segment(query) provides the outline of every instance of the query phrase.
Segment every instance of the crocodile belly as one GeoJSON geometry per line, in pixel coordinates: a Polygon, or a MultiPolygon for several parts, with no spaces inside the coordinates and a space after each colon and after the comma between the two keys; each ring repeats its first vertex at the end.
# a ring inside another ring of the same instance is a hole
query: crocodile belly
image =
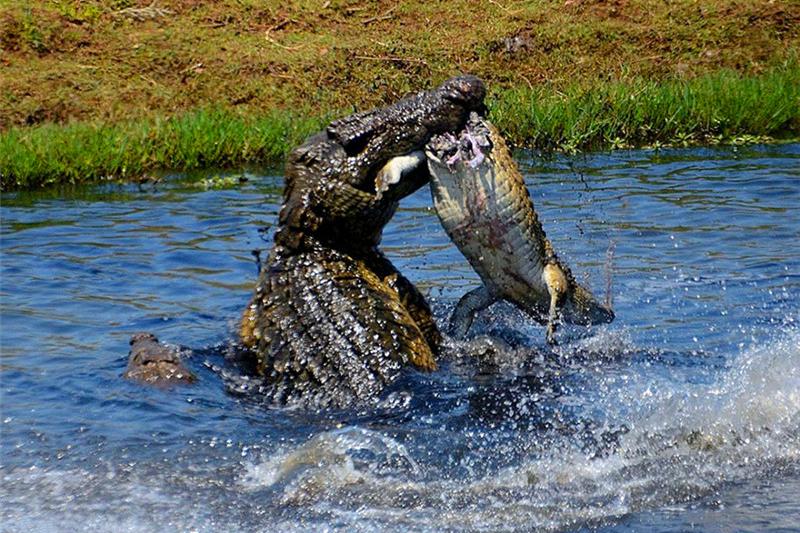
{"type": "Polygon", "coordinates": [[[508,147],[495,127],[482,116],[472,113],[465,127],[457,135],[445,134],[434,136],[426,146],[433,201],[444,228],[496,299],[505,299],[517,305],[538,321],[547,321],[550,334],[554,331],[557,319],[580,324],[607,323],[614,319],[613,311],[599,303],[589,291],[576,282],[568,266],[558,258],[539,221],[523,179],[508,147]]]}
{"type": "Polygon", "coordinates": [[[496,161],[489,155],[476,169],[461,163],[451,166],[430,156],[428,162],[431,175],[431,188],[434,205],[444,229],[488,288],[498,296],[514,300],[513,295],[526,293],[540,283],[542,266],[539,247],[530,238],[527,218],[513,190],[503,176],[498,175],[496,161]]]}

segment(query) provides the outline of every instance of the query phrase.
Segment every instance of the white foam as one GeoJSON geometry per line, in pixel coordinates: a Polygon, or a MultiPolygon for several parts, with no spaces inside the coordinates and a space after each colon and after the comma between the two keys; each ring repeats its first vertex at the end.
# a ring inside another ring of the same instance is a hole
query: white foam
{"type": "MultiPolygon", "coordinates": [[[[596,457],[583,451],[571,434],[542,452],[540,447],[531,446],[531,456],[517,465],[484,476],[447,479],[423,465],[387,476],[374,475],[368,462],[360,465],[347,458],[357,449],[399,450],[414,465],[405,448],[379,433],[353,428],[316,437],[299,448],[251,467],[243,484],[251,487],[275,485],[302,466],[309,469],[300,477],[317,487],[309,492],[309,483],[284,483],[282,501],[303,504],[338,518],[336,523],[406,527],[422,530],[473,528],[500,529],[520,528],[550,530],[611,519],[632,512],[675,505],[705,496],[725,484],[772,474],[787,464],[800,462],[800,335],[791,331],[774,342],[742,352],[712,385],[662,385],[632,383],[635,393],[625,390],[626,381],[616,381],[605,389],[613,401],[625,402],[630,430],[606,457],[596,457]]],[[[627,351],[629,340],[611,337],[613,346],[627,351]]],[[[518,446],[526,447],[523,435],[518,446]]]]}
{"type": "MultiPolygon", "coordinates": [[[[621,379],[623,363],[614,371],[590,373],[604,410],[613,404],[629,429],[602,457],[583,450],[574,432],[541,444],[539,433],[520,434],[498,447],[496,434],[475,432],[458,436],[471,450],[462,455],[415,437],[413,449],[380,430],[350,427],[319,433],[303,443],[261,447],[262,457],[243,463],[225,463],[233,475],[227,481],[216,472],[220,465],[147,466],[137,465],[123,472],[110,466],[103,470],[3,470],[3,521],[22,531],[92,530],[97,531],[206,531],[339,529],[344,530],[390,529],[428,531],[473,529],[496,530],[522,529],[555,530],[601,522],[641,510],[675,508],[718,491],[726,484],[774,476],[800,466],[800,333],[792,329],[771,342],[742,351],[709,383],[691,384],[676,382],[634,366],[631,380],[621,379]],[[500,470],[490,468],[508,444],[522,458],[500,470]],[[483,474],[469,473],[476,462],[484,462],[483,474]]],[[[629,350],[631,341],[610,334],[606,338],[615,349],[629,350]]],[[[602,351],[602,342],[593,340],[581,350],[602,351]]],[[[599,440],[608,427],[593,429],[599,440]]]]}

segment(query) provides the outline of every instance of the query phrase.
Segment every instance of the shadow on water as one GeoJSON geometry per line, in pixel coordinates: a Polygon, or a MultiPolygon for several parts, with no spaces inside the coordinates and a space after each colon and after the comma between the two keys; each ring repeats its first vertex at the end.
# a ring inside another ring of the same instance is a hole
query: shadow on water
{"type": "MultiPolygon", "coordinates": [[[[509,306],[495,305],[477,320],[471,340],[449,343],[438,373],[406,373],[375,406],[319,413],[265,402],[262,383],[246,370],[233,344],[237,322],[256,278],[253,250],[266,250],[280,202],[279,176],[249,172],[246,181],[174,176],[140,186],[107,184],[68,191],[4,194],[2,209],[0,367],[2,440],[0,497],[4,530],[226,530],[481,530],[726,531],[783,531],[800,522],[800,255],[792,244],[800,238],[800,144],[746,148],[623,152],[521,162],[545,230],[576,273],[602,294],[608,242],[615,242],[612,283],[617,322],[597,329],[566,328],[559,347],[546,346],[542,329],[509,306]],[[200,378],[196,386],[154,391],[122,380],[130,334],[141,330],[155,332],[161,340],[194,348],[186,363],[200,378]]],[[[407,199],[385,232],[383,246],[397,266],[428,293],[438,319],[443,322],[459,297],[479,280],[443,233],[424,190],[407,199]]]]}

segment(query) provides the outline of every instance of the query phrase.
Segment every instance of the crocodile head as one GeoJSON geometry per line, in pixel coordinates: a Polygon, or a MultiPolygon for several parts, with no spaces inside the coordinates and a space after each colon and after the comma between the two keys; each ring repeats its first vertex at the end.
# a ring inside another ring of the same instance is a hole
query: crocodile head
{"type": "Polygon", "coordinates": [[[196,381],[194,374],[184,366],[177,350],[161,343],[152,333],[136,333],[130,339],[131,346],[127,369],[124,374],[124,378],[147,384],[161,386],[180,383],[190,384],[196,381]]]}
{"type": "Polygon", "coordinates": [[[429,174],[423,158],[415,157],[387,172],[382,172],[393,159],[420,150],[433,135],[462,128],[471,111],[482,109],[486,90],[482,81],[475,76],[460,76],[446,81],[436,89],[418,93],[389,106],[352,115],[332,123],[322,132],[313,136],[288,156],[283,204],[275,243],[289,250],[307,247],[310,240],[335,248],[356,246],[369,248],[378,244],[382,230],[395,211],[400,200],[428,182],[429,174]]]}

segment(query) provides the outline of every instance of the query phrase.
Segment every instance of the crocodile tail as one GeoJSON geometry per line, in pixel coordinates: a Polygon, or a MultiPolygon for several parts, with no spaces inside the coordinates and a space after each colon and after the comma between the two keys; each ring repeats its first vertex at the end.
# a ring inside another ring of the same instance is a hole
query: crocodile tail
{"type": "Polygon", "coordinates": [[[399,300],[398,293],[362,262],[335,250],[320,247],[295,255],[276,259],[261,277],[254,304],[255,323],[249,333],[256,346],[258,368],[273,385],[272,393],[277,401],[310,400],[320,406],[341,406],[376,398],[385,386],[396,378],[401,368],[409,363],[423,369],[435,369],[434,356],[420,329],[399,300]]]}
{"type": "Polygon", "coordinates": [[[567,320],[573,323],[586,325],[611,323],[614,320],[615,314],[610,306],[600,303],[592,294],[589,290],[578,284],[576,282],[570,294],[570,305],[567,311],[568,315],[567,320]]]}

